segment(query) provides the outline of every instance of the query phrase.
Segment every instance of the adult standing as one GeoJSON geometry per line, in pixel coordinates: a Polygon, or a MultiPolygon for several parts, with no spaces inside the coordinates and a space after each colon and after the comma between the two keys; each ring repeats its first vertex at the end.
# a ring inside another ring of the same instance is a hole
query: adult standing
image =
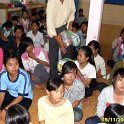
{"type": "Polygon", "coordinates": [[[59,48],[61,49],[62,57],[63,58],[67,57],[70,58],[73,56],[73,51],[72,46],[67,47],[64,43],[60,35],[61,32],[68,29],[71,30],[72,24],[73,19],[74,21],[75,7],[74,0],[49,0],[47,4],[47,32],[50,37],[49,44],[49,56],[51,72],[51,76],[57,75],[58,72],[57,67],[58,58],[59,48]]]}

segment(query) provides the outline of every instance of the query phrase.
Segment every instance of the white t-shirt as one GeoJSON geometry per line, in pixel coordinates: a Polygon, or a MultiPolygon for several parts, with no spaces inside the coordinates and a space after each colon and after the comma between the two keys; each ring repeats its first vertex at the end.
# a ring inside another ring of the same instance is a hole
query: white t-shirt
{"type": "Polygon", "coordinates": [[[38,31],[35,37],[34,34],[33,36],[32,30],[27,33],[27,37],[30,37],[33,41],[35,47],[42,47],[40,46],[45,44],[44,43],[43,34],[42,33],[38,31]]]}
{"type": "Polygon", "coordinates": [[[102,58],[98,53],[96,57],[94,57],[94,59],[96,68],[96,72],[99,72],[97,71],[101,70],[101,74],[104,78],[106,75],[106,71],[105,62],[103,58],[102,58]]]}
{"type": "MultiPolygon", "coordinates": [[[[107,87],[102,90],[98,98],[98,101],[96,114],[99,118],[100,117],[104,116],[104,112],[107,107],[111,104],[115,103],[114,99],[113,98],[113,94],[114,90],[113,85],[111,85],[107,87]]],[[[121,104],[124,105],[124,103],[121,104]]]]}
{"type": "Polygon", "coordinates": [[[88,62],[86,66],[82,69],[79,67],[79,64],[77,60],[76,59],[75,63],[83,76],[86,78],[92,78],[90,79],[96,78],[96,71],[94,66],[88,62]]]}

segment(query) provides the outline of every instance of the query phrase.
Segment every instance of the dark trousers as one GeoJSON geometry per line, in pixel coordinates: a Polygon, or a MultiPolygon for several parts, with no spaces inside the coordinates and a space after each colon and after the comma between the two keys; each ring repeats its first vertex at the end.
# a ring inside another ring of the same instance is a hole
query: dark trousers
{"type": "MultiPolygon", "coordinates": [[[[54,38],[50,38],[49,43],[49,56],[50,66],[51,72],[50,70],[51,76],[55,76],[58,75],[57,63],[58,63],[59,48],[59,45],[54,38]]],[[[66,54],[62,54],[62,58],[71,58],[72,60],[73,56],[73,46],[69,46],[66,50],[67,50],[67,53],[66,54]]],[[[66,30],[66,25],[62,26],[61,27],[56,29],[57,34],[58,34],[63,31],[66,30]]]]}
{"type": "MultiPolygon", "coordinates": [[[[11,96],[8,91],[7,93],[6,91],[5,96],[5,97],[1,107],[1,111],[3,109],[12,102],[15,98],[16,97],[11,96]]],[[[31,105],[32,101],[31,99],[27,98],[23,98],[23,100],[19,103],[18,104],[22,105],[24,107],[28,110],[31,105]]]]}
{"type": "Polygon", "coordinates": [[[86,87],[85,90],[85,96],[86,98],[92,96],[93,92],[93,90],[98,90],[100,93],[105,87],[109,86],[108,85],[102,82],[97,82],[96,79],[92,79],[91,83],[90,83],[89,87],[86,87]]]}
{"type": "Polygon", "coordinates": [[[92,116],[94,117],[90,117],[85,120],[85,124],[97,124],[102,122],[100,118],[97,116],[92,116]]]}

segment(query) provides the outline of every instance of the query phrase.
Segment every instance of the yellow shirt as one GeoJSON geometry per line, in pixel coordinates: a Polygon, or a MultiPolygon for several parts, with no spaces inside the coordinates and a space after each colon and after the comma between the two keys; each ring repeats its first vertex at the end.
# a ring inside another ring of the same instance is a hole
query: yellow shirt
{"type": "Polygon", "coordinates": [[[70,24],[68,23],[74,20],[75,8],[74,0],[64,0],[63,5],[60,0],[48,0],[47,7],[47,12],[46,10],[47,16],[47,31],[49,36],[52,37],[56,35],[57,35],[55,29],[56,28],[58,28],[66,24],[66,23],[70,24]]]}
{"type": "Polygon", "coordinates": [[[46,97],[48,96],[43,96],[45,97],[41,97],[38,101],[38,111],[39,121],[45,120],[45,124],[74,124],[74,117],[72,105],[69,100],[66,99],[66,101],[63,105],[55,107],[50,105],[46,103],[46,97]]]}

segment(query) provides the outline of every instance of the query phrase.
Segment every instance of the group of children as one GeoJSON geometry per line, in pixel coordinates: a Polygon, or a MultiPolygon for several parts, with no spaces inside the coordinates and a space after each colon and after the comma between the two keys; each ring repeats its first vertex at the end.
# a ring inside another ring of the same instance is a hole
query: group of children
{"type": "MultiPolygon", "coordinates": [[[[68,124],[79,123],[83,117],[82,108],[82,100],[87,100],[88,97],[92,96],[93,90],[97,90],[102,91],[100,94],[97,109],[97,116],[87,119],[85,123],[89,124],[94,122],[94,124],[101,122],[100,118],[104,116],[104,111],[106,107],[106,104],[114,103],[118,103],[123,105],[123,99],[122,101],[124,90],[123,82],[124,70],[123,68],[119,70],[115,73],[113,73],[113,85],[106,88],[107,84],[103,83],[98,83],[95,78],[106,78],[106,68],[104,59],[100,55],[100,45],[97,41],[93,40],[86,46],[86,36],[88,23],[86,18],[84,17],[82,9],[79,9],[79,17],[75,19],[72,25],[72,31],[78,35],[80,39],[81,43],[74,53],[74,61],[69,61],[65,62],[59,75],[50,78],[50,69],[49,64],[48,51],[44,50],[45,40],[43,34],[46,28],[44,23],[45,17],[43,11],[39,12],[38,22],[34,14],[29,22],[28,13],[25,9],[22,13],[22,16],[19,22],[17,17],[13,17],[12,21],[8,21],[4,24],[1,32],[0,49],[0,102],[1,116],[3,119],[7,118],[9,114],[9,111],[12,111],[11,107],[16,104],[19,104],[28,110],[31,105],[33,97],[32,88],[33,87],[43,88],[46,84],[46,91],[47,95],[42,97],[38,101],[38,115],[40,124],[54,124],[58,123],[62,124],[64,123],[68,124]],[[42,20],[41,25],[38,23],[42,20]],[[43,31],[42,33],[39,31],[43,31]]],[[[27,114],[28,117],[27,122],[29,124],[30,120],[28,113],[27,114]]],[[[6,124],[10,124],[13,122],[10,122],[6,119],[6,124]]],[[[20,109],[23,110],[23,108],[20,109]]]]}

